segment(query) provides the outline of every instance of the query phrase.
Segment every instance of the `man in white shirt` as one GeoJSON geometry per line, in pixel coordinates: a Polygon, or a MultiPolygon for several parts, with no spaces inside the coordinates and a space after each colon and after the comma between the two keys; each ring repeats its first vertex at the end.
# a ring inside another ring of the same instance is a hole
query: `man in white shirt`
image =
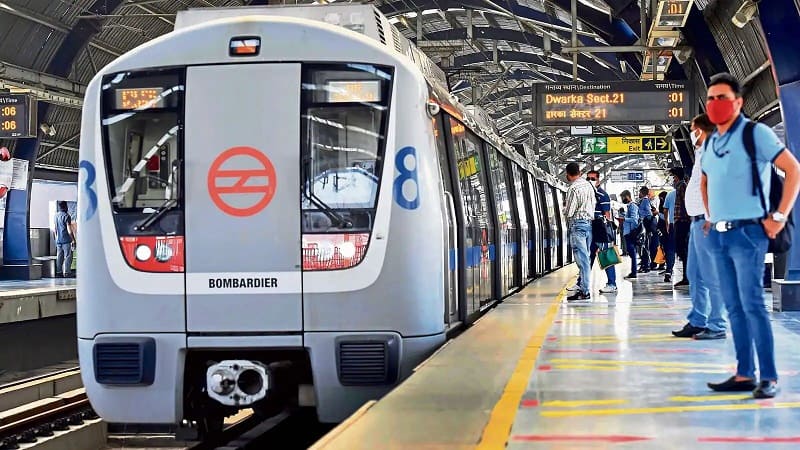
{"type": "Polygon", "coordinates": [[[704,340],[713,339],[725,339],[727,325],[723,317],[724,303],[719,284],[719,280],[711,266],[701,261],[709,261],[712,256],[709,245],[709,239],[703,229],[706,219],[700,184],[702,176],[701,164],[702,146],[706,138],[714,131],[715,127],[706,114],[701,114],[692,120],[690,137],[695,148],[695,156],[693,169],[685,194],[685,208],[691,219],[691,224],[686,272],[690,280],[689,289],[692,302],[692,308],[687,317],[688,322],[682,329],[671,332],[676,337],[704,340]]]}
{"type": "Polygon", "coordinates": [[[580,272],[580,285],[578,290],[572,295],[567,298],[568,302],[591,299],[590,290],[590,250],[592,234],[591,222],[594,216],[596,200],[594,186],[582,177],[579,165],[573,162],[568,164],[566,168],[566,178],[571,183],[567,192],[564,213],[568,226],[570,243],[574,257],[580,272]]]}

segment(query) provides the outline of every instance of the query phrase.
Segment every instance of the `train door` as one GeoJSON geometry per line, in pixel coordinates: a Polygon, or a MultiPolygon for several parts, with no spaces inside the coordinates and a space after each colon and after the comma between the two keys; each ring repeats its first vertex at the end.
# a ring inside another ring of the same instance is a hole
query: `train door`
{"type": "Polygon", "coordinates": [[[463,213],[460,232],[463,236],[463,244],[460,256],[463,261],[463,289],[465,296],[464,316],[469,317],[480,310],[482,306],[490,302],[492,298],[493,262],[495,258],[495,246],[494,229],[490,214],[486,172],[480,155],[482,142],[462,124],[449,116],[449,140],[452,144],[458,169],[458,190],[463,213]]]}
{"type": "Polygon", "coordinates": [[[564,244],[563,247],[565,254],[565,264],[571,264],[573,261],[572,249],[568,235],[568,230],[566,220],[563,213],[565,206],[565,192],[562,190],[557,188],[556,190],[558,198],[559,213],[559,217],[561,221],[562,225],[563,240],[564,244]]]}
{"type": "Polygon", "coordinates": [[[189,67],[187,71],[185,112],[185,142],[186,230],[186,298],[187,332],[296,332],[302,330],[300,194],[300,114],[301,64],[243,64],[189,67]]]}
{"type": "Polygon", "coordinates": [[[556,267],[564,267],[566,260],[564,257],[564,225],[559,212],[561,204],[559,202],[557,193],[558,191],[555,187],[548,185],[548,196],[552,201],[551,214],[555,223],[556,247],[556,257],[558,262],[556,267]]]}
{"type": "Polygon", "coordinates": [[[509,191],[510,185],[505,163],[505,157],[492,146],[487,144],[486,147],[490,170],[492,190],[494,197],[494,207],[496,212],[498,232],[498,251],[497,257],[500,280],[500,297],[508,295],[514,287],[518,286],[514,279],[515,256],[517,253],[516,248],[518,241],[516,234],[518,230],[516,219],[511,208],[509,191]]]}
{"type": "Polygon", "coordinates": [[[446,275],[444,279],[445,305],[445,322],[452,326],[461,319],[459,296],[459,241],[456,230],[460,229],[458,222],[454,197],[453,177],[450,169],[455,165],[450,162],[450,154],[447,149],[445,136],[442,124],[442,114],[433,117],[433,127],[440,166],[440,172],[443,188],[443,197],[442,201],[445,214],[444,220],[445,224],[445,242],[447,242],[445,260],[448,264],[446,275]]]}
{"type": "Polygon", "coordinates": [[[532,241],[530,235],[530,219],[531,215],[529,211],[527,195],[523,181],[523,177],[524,173],[521,167],[509,161],[509,169],[513,175],[514,194],[513,198],[514,209],[516,214],[519,219],[519,235],[518,248],[520,249],[518,261],[515,271],[515,277],[522,285],[531,277],[531,269],[532,241]]]}
{"type": "Polygon", "coordinates": [[[549,187],[543,180],[537,180],[539,198],[543,217],[545,221],[545,231],[544,235],[545,247],[545,265],[544,263],[545,272],[549,272],[553,270],[557,263],[557,257],[555,253],[555,237],[553,217],[550,212],[552,205],[552,195],[547,195],[549,187]]]}
{"type": "Polygon", "coordinates": [[[523,170],[523,177],[525,199],[528,212],[530,231],[530,257],[529,276],[532,278],[537,278],[541,272],[541,254],[542,243],[540,234],[541,230],[540,218],[535,191],[532,187],[534,182],[531,174],[523,170]]]}

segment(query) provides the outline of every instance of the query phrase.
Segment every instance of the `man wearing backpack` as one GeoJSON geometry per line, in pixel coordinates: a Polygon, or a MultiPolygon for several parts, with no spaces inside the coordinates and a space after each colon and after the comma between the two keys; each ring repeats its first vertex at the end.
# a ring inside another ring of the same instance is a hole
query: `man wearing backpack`
{"type": "Polygon", "coordinates": [[[764,258],[771,241],[778,242],[785,237],[784,229],[800,188],[800,166],[792,154],[768,126],[753,123],[741,113],[743,102],[740,83],[731,74],[723,73],[711,77],[707,95],[707,114],[718,129],[707,138],[703,146],[701,190],[708,218],[707,227],[712,266],[719,277],[720,289],[727,308],[737,356],[737,367],[735,375],[720,383],[707,383],[711,389],[717,391],[752,391],[755,398],[773,398],[777,393],[777,372],[774,355],[774,343],[769,314],[765,308],[763,286],[764,258]],[[772,170],[773,164],[787,175],[779,200],[772,203],[769,198],[778,198],[771,188],[779,180],[772,170]],[[760,381],[756,381],[753,346],[758,356],[760,381]]]}

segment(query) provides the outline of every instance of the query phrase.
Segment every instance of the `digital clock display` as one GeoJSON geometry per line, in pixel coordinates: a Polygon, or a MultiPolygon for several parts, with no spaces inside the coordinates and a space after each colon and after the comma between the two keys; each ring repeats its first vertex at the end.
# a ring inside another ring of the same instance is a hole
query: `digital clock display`
{"type": "Polygon", "coordinates": [[[677,124],[685,121],[689,121],[694,117],[696,101],[687,82],[663,81],[650,82],[646,81],[624,81],[620,82],[561,83],[534,85],[534,92],[536,103],[536,123],[540,126],[561,126],[605,124],[628,125],[677,124]]]}
{"type": "Polygon", "coordinates": [[[151,109],[164,107],[164,100],[161,96],[164,88],[156,87],[149,87],[145,88],[134,88],[116,89],[116,100],[115,109],[120,110],[151,109]]]}
{"type": "Polygon", "coordinates": [[[356,102],[381,102],[381,83],[377,80],[353,80],[351,81],[330,81],[327,83],[328,103],[356,102]]]}
{"type": "Polygon", "coordinates": [[[36,129],[32,122],[33,117],[35,117],[35,102],[28,94],[0,94],[0,138],[20,138],[35,137],[35,135],[31,135],[31,131],[36,129]]]}

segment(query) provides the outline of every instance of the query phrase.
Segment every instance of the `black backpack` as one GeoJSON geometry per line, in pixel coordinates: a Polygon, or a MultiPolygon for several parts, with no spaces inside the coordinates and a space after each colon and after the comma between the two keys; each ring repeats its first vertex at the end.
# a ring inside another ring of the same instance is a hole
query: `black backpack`
{"type": "MultiPolygon", "coordinates": [[[[766,218],[770,212],[770,207],[779,205],[782,196],[784,184],[783,178],[779,175],[774,166],[771,167],[771,177],[769,202],[769,206],[767,205],[757,167],[754,131],[757,122],[747,121],[743,133],[743,143],[751,162],[752,184],[753,184],[752,193],[760,197],[762,207],[765,212],[764,217],[766,218]]],[[[791,211],[787,216],[787,221],[784,227],[777,235],[775,239],[770,239],[768,250],[769,253],[778,254],[783,253],[788,251],[792,244],[792,238],[794,225],[791,211]]]]}

